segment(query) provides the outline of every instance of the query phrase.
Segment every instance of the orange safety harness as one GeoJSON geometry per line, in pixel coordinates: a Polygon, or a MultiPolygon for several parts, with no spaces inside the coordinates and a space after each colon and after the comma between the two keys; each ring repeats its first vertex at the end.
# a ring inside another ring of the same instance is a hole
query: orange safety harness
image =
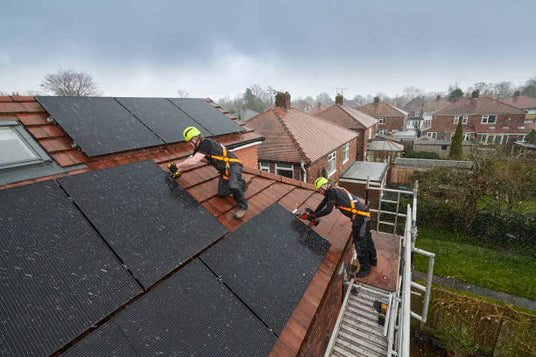
{"type": "Polygon", "coordinates": [[[361,215],[363,216],[370,217],[370,212],[366,212],[357,210],[355,207],[355,202],[351,194],[344,188],[336,186],[332,188],[339,189],[345,191],[349,198],[350,199],[351,207],[339,206],[335,206],[339,209],[347,211],[352,213],[352,220],[354,220],[357,215],[361,215]]]}
{"type": "Polygon", "coordinates": [[[235,162],[240,163],[242,162],[238,159],[232,158],[228,158],[226,148],[221,144],[220,144],[222,148],[223,154],[222,156],[209,155],[205,155],[209,158],[217,160],[224,161],[225,163],[225,174],[222,173],[222,177],[226,180],[229,180],[229,174],[230,162],[235,162]]]}

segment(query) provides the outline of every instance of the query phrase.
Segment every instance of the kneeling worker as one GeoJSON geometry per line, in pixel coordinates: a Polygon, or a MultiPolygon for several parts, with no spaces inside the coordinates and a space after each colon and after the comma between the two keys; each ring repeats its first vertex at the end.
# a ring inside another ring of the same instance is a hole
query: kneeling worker
{"type": "Polygon", "coordinates": [[[324,194],[325,197],[313,213],[310,214],[312,219],[327,215],[332,212],[334,207],[338,208],[343,214],[351,219],[352,223],[352,234],[358,261],[360,265],[360,269],[355,276],[361,278],[367,276],[371,270],[371,266],[377,266],[377,259],[375,246],[370,234],[370,213],[367,205],[359,199],[351,194],[344,188],[330,185],[327,179],[323,177],[319,177],[315,182],[315,187],[320,193],[324,194]]]}
{"type": "Polygon", "coordinates": [[[234,154],[230,152],[221,144],[209,138],[204,138],[196,127],[191,126],[186,128],[183,132],[183,137],[194,149],[192,156],[176,165],[179,172],[186,169],[196,166],[202,159],[206,159],[209,163],[219,171],[220,175],[218,186],[218,196],[223,197],[232,194],[237,204],[238,208],[233,217],[239,219],[243,218],[247,210],[248,204],[243,192],[247,189],[247,185],[242,176],[242,163],[234,154]]]}

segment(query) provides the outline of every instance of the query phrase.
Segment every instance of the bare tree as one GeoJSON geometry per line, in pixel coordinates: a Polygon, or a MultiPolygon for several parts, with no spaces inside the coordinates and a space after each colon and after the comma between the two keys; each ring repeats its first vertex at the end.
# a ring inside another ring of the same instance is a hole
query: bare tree
{"type": "Polygon", "coordinates": [[[177,94],[179,98],[188,98],[189,96],[189,92],[185,90],[179,89],[178,91],[177,89],[177,94]]]}
{"type": "Polygon", "coordinates": [[[81,72],[75,72],[71,70],[60,70],[58,73],[45,75],[44,79],[40,85],[45,90],[59,96],[96,96],[100,95],[100,92],[95,84],[91,75],[81,72]]]}

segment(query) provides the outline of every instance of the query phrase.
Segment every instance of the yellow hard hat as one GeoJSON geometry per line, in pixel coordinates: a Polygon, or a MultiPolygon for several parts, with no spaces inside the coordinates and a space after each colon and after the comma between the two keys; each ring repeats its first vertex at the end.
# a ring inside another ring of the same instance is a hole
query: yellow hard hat
{"type": "Polygon", "coordinates": [[[328,183],[328,181],[327,179],[323,177],[320,177],[315,180],[315,187],[317,190],[321,188],[321,186],[328,183]]]}
{"type": "Polygon", "coordinates": [[[183,136],[186,142],[190,141],[193,138],[200,135],[201,134],[199,130],[195,127],[193,126],[189,126],[191,127],[187,127],[183,132],[183,136]]]}

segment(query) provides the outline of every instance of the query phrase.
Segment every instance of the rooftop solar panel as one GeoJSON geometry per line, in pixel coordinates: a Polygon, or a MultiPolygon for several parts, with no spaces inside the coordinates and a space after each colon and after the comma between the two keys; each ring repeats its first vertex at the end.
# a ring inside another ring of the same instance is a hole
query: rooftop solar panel
{"type": "Polygon", "coordinates": [[[177,106],[197,122],[202,127],[207,129],[213,135],[208,135],[199,128],[204,136],[215,136],[224,134],[240,132],[244,130],[241,126],[233,121],[213,106],[203,99],[197,98],[171,98],[170,101],[177,106]]]}
{"type": "Polygon", "coordinates": [[[198,260],[194,260],[156,288],[66,352],[64,356],[115,356],[119,357],[144,356],[267,356],[277,339],[260,320],[255,316],[198,260]]]}
{"type": "Polygon", "coordinates": [[[116,253],[146,289],[180,265],[200,252],[227,232],[224,226],[181,187],[176,184],[171,191],[164,180],[168,175],[150,160],[113,167],[58,179],[61,185],[116,253]]]}
{"type": "MultiPolygon", "coordinates": [[[[163,98],[116,98],[118,101],[155,133],[163,140],[167,143],[172,143],[184,141],[182,133],[184,129],[190,126],[197,126],[199,124],[167,99],[163,98]]],[[[212,136],[211,132],[208,130],[206,136],[212,136]]]]}
{"type": "Polygon", "coordinates": [[[330,243],[309,228],[281,206],[275,203],[200,256],[202,260],[212,270],[222,278],[224,283],[270,327],[279,336],[329,249],[330,243]]]}
{"type": "Polygon", "coordinates": [[[161,145],[165,143],[152,132],[139,120],[113,98],[105,97],[57,97],[37,96],[37,100],[45,109],[61,126],[80,148],[90,157],[148,147],[161,145]]]}
{"type": "Polygon", "coordinates": [[[0,356],[48,356],[72,340],[141,292],[140,287],[62,190],[52,180],[39,183],[0,191],[0,305],[1,309],[0,328],[0,356]]]}

